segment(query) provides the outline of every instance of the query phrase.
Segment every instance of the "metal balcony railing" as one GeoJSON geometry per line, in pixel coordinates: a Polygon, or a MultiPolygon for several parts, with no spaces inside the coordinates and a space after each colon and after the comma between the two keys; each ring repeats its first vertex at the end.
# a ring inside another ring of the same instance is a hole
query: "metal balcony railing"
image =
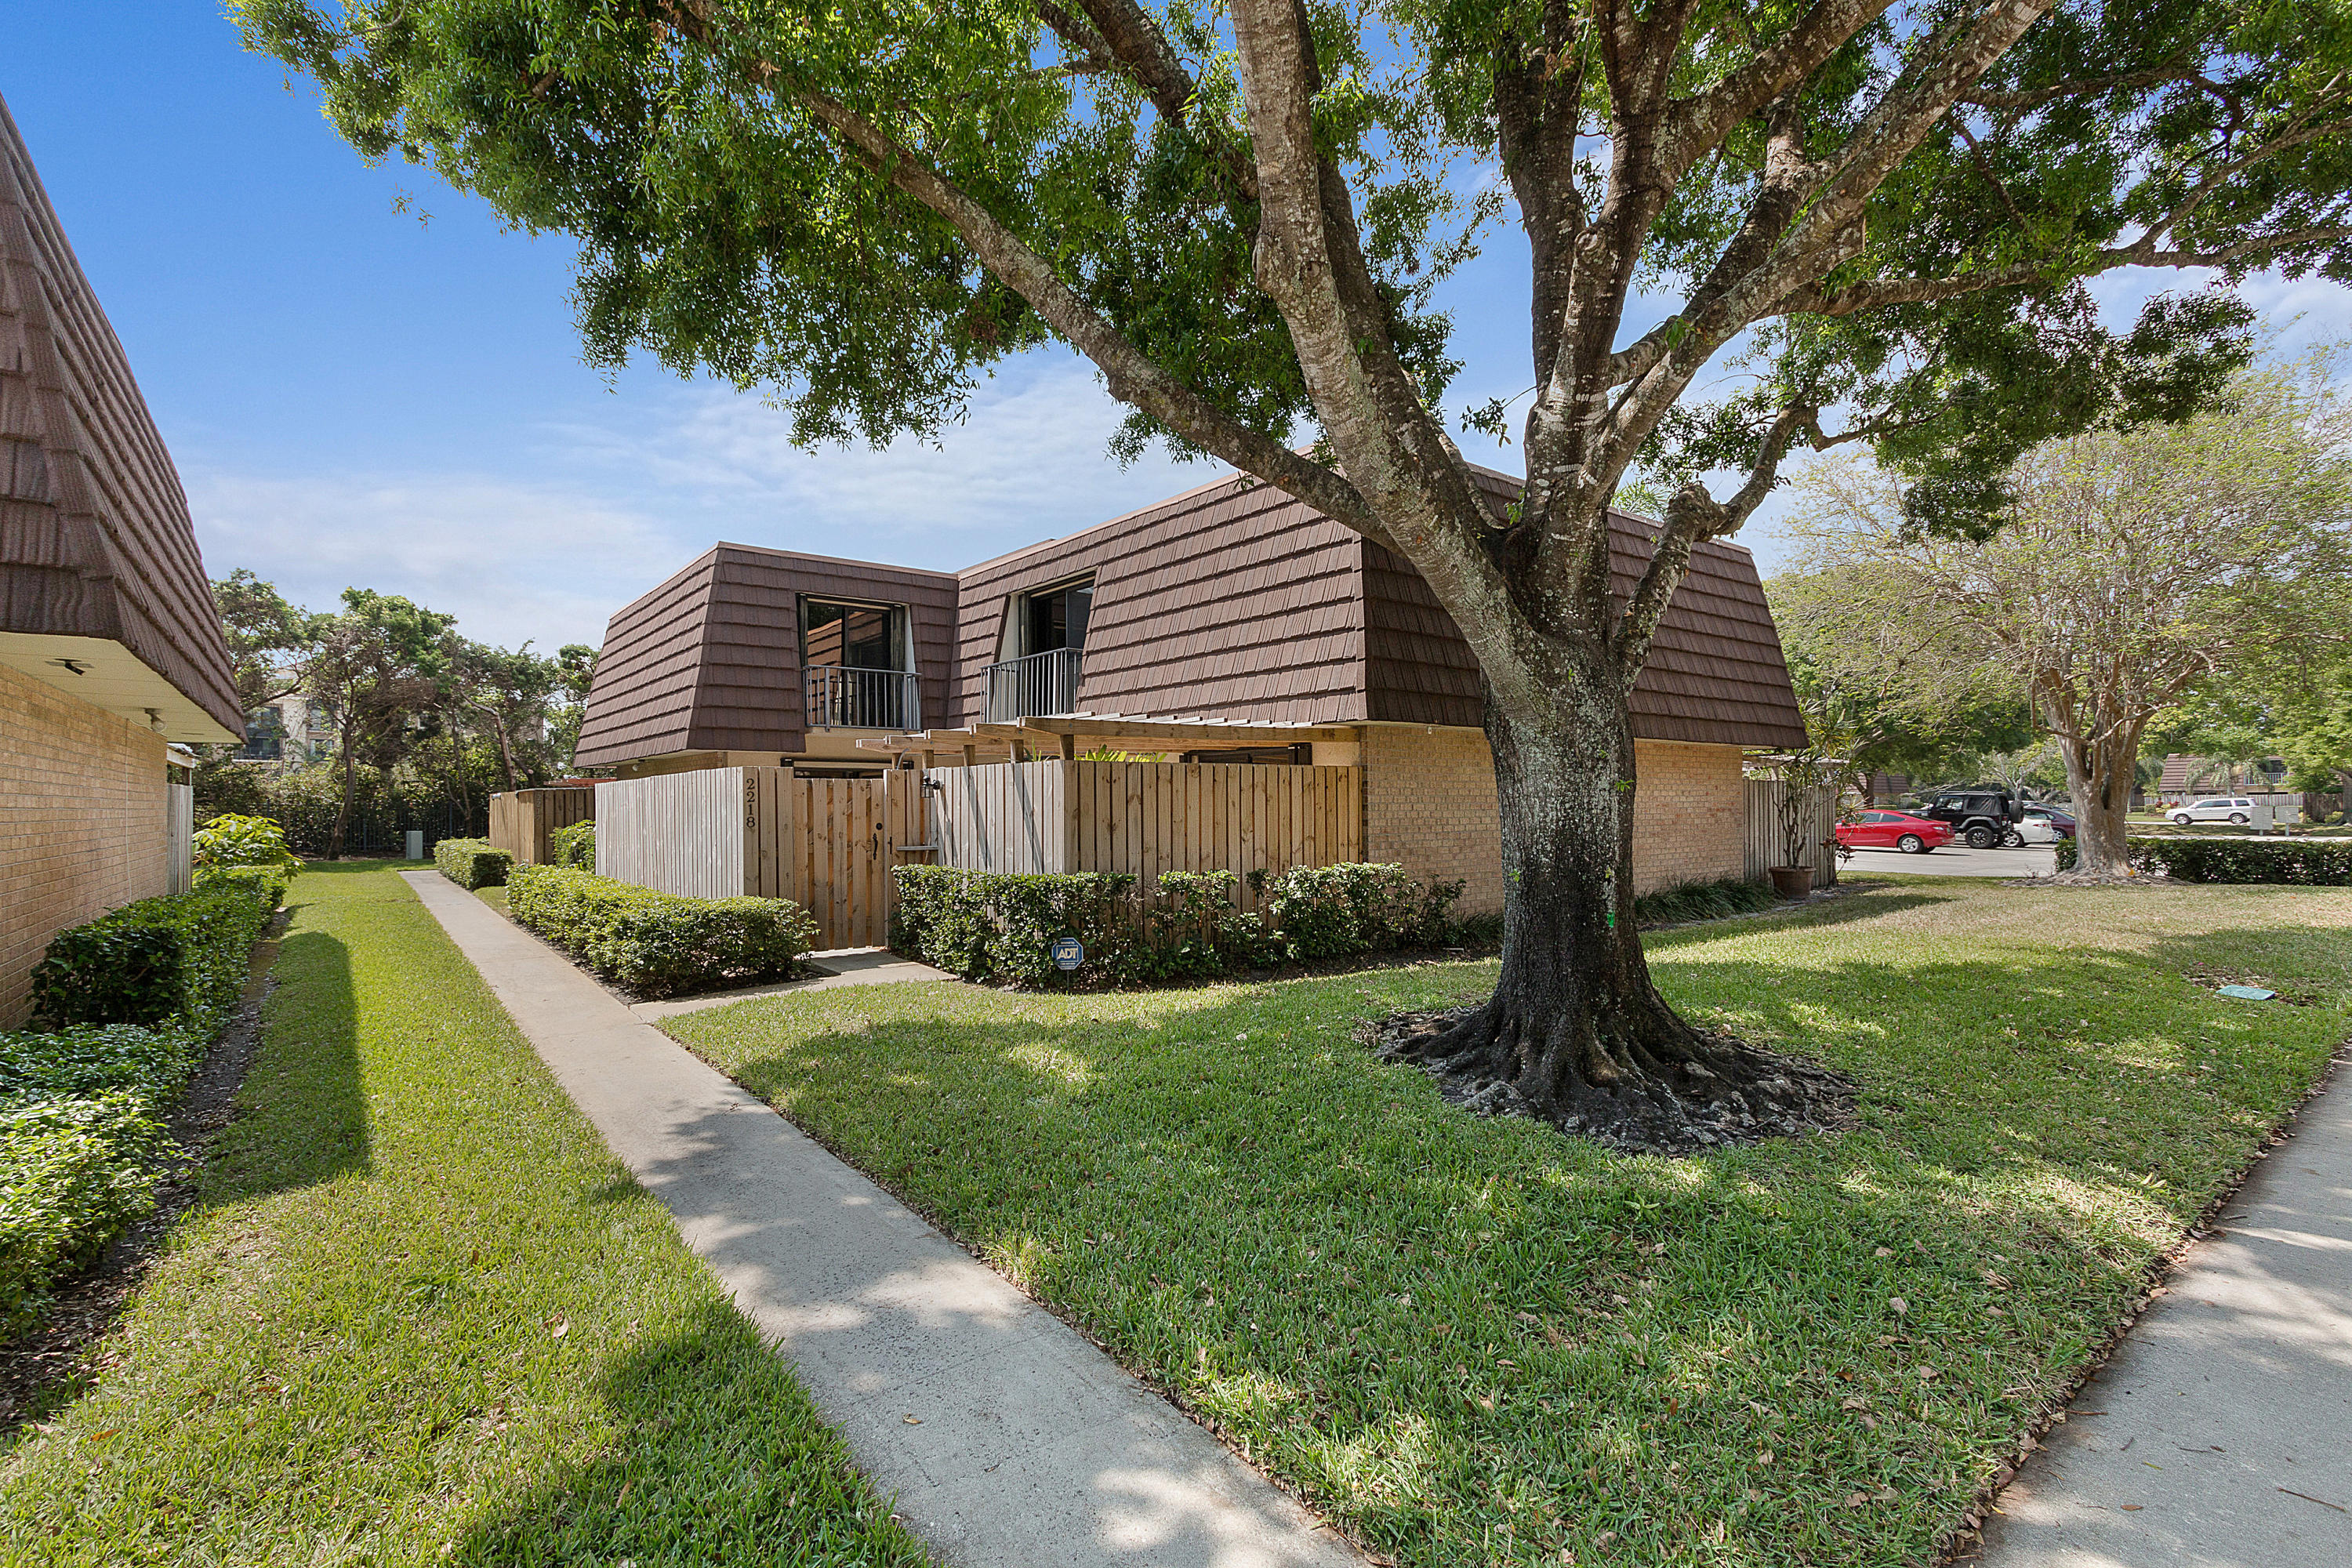
{"type": "Polygon", "coordinates": [[[804,721],[809,728],[909,731],[921,729],[918,677],[911,672],[849,667],[812,665],[804,668],[806,701],[804,721]]]}
{"type": "Polygon", "coordinates": [[[1028,717],[1067,714],[1075,710],[1081,669],[1081,649],[1073,647],[1048,650],[987,667],[987,714],[989,722],[1014,722],[1028,717]]]}

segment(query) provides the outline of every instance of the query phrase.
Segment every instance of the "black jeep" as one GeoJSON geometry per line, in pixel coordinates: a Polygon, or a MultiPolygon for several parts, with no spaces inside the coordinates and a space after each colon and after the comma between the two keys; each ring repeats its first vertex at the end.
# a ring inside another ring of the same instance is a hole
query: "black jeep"
{"type": "Polygon", "coordinates": [[[2000,844],[2015,845],[2023,842],[2014,826],[2024,818],[2024,803],[1999,787],[1979,786],[1941,792],[1916,811],[1918,815],[1950,824],[1957,837],[1971,847],[1985,848],[2000,844]]]}

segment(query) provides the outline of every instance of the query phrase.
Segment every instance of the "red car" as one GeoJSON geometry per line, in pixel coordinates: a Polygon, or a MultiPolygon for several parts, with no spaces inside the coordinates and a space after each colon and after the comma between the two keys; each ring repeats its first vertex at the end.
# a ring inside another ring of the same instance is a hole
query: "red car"
{"type": "Polygon", "coordinates": [[[1901,811],[1864,810],[1853,822],[1840,822],[1834,829],[1838,844],[1850,848],[1894,849],[1907,853],[1925,854],[1954,841],[1953,828],[1944,822],[1901,811]]]}

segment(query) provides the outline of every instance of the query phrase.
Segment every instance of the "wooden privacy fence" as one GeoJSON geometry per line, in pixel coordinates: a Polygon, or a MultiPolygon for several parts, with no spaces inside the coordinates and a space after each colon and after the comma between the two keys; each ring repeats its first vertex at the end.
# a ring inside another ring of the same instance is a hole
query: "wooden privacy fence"
{"type": "Polygon", "coordinates": [[[1252,908],[1247,872],[1350,862],[1362,858],[1362,773],[1359,767],[1047,760],[929,771],[926,775],[937,864],[965,868],[1020,872],[1100,871],[1131,874],[1148,892],[1164,871],[1232,870],[1242,876],[1241,902],[1252,908]]]}
{"type": "Polygon", "coordinates": [[[819,923],[819,950],[886,944],[891,894],[888,868],[903,860],[902,848],[924,842],[922,794],[915,773],[894,769],[879,779],[801,778],[782,766],[699,770],[595,785],[596,869],[600,875],[675,894],[713,898],[746,895],[791,899],[810,911],[819,923]]]}
{"type": "Polygon", "coordinates": [[[591,819],[595,815],[596,795],[594,787],[572,786],[528,789],[493,795],[489,804],[489,841],[494,847],[507,851],[520,864],[549,864],[553,857],[549,837],[553,830],[591,819]]]}
{"type": "MultiPolygon", "coordinates": [[[[1789,786],[1775,779],[1748,778],[1746,783],[1745,876],[1750,880],[1764,880],[1769,868],[1783,863],[1779,806],[1789,786]]],[[[1839,790],[1833,785],[1812,786],[1806,792],[1811,798],[1805,803],[1805,833],[1816,887],[1834,885],[1836,879],[1836,858],[1832,849],[1824,846],[1833,838],[1839,790]]]]}

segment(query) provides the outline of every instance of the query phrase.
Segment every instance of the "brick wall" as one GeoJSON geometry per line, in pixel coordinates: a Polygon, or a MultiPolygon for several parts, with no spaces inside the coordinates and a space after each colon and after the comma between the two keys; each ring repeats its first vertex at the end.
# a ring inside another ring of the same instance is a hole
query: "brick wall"
{"type": "Polygon", "coordinates": [[[18,1026],[28,1013],[28,974],[55,932],[134,900],[166,891],[165,742],[150,731],[5,666],[0,666],[0,1028],[18,1026]]]}
{"type": "MultiPolygon", "coordinates": [[[[1366,857],[1375,862],[1401,862],[1417,877],[1462,878],[1467,884],[1460,908],[1469,913],[1500,911],[1504,900],[1498,822],[1491,759],[1483,732],[1470,729],[1368,726],[1363,745],[1366,857]]],[[[1738,746],[1636,742],[1634,876],[1637,893],[1679,882],[1742,876],[1746,794],[1738,746]]]]}

